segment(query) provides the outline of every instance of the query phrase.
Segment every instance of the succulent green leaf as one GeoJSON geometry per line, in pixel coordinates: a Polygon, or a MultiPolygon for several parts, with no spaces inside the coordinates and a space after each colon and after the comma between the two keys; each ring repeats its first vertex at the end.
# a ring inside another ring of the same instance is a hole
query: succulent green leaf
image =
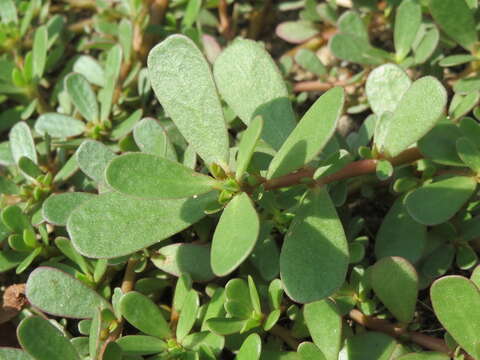
{"type": "Polygon", "coordinates": [[[478,102],[480,98],[480,92],[476,91],[464,95],[464,96],[460,94],[456,94],[452,100],[449,111],[450,117],[453,121],[459,120],[458,119],[467,114],[475,107],[478,102]],[[458,98],[458,101],[454,101],[458,98]]]}
{"type": "Polygon", "coordinates": [[[463,349],[476,359],[480,356],[480,352],[478,346],[478,335],[480,332],[480,292],[473,282],[461,276],[446,276],[434,282],[430,290],[431,301],[436,315],[440,322],[448,332],[463,349]],[[461,302],[462,306],[453,306],[461,302]]]}
{"type": "Polygon", "coordinates": [[[222,214],[216,228],[213,236],[211,254],[211,264],[213,272],[219,276],[224,276],[230,273],[238,267],[251,253],[256,243],[259,232],[259,219],[252,202],[246,193],[241,193],[233,198],[228,204],[222,214]]]}
{"type": "Polygon", "coordinates": [[[216,334],[221,335],[228,335],[238,333],[242,330],[247,320],[246,319],[218,317],[220,318],[211,318],[206,321],[207,325],[210,330],[216,334]]]}
{"type": "Polygon", "coordinates": [[[385,257],[377,262],[373,267],[371,273],[371,285],[376,294],[387,308],[400,322],[409,323],[413,318],[418,292],[418,276],[414,267],[405,259],[398,257],[385,257]]]}
{"type": "Polygon", "coordinates": [[[282,77],[273,60],[261,44],[253,41],[238,38],[221,53],[214,65],[214,75],[220,94],[241,120],[248,125],[258,115],[262,116],[264,123],[262,138],[275,149],[278,150],[294,128],[296,122],[294,113],[288,96],[288,92],[282,77]],[[255,96],[251,96],[254,88],[255,96]]]}
{"type": "Polygon", "coordinates": [[[30,303],[43,311],[56,316],[76,318],[91,318],[96,308],[101,307],[110,307],[107,301],[92,289],[80,281],[68,274],[58,269],[47,267],[38,267],[29,276],[26,287],[26,295],[30,303]]]}
{"type": "Polygon", "coordinates": [[[47,26],[39,26],[35,32],[33,43],[33,48],[32,52],[33,56],[33,77],[37,82],[42,78],[47,60],[48,37],[47,26]]]}
{"type": "Polygon", "coordinates": [[[346,339],[345,346],[342,350],[341,357],[351,360],[370,360],[374,359],[379,360],[391,360],[397,344],[395,340],[389,336],[382,333],[369,331],[355,335],[346,339]]]}
{"type": "Polygon", "coordinates": [[[394,42],[397,60],[401,61],[406,57],[410,50],[420,27],[422,15],[421,6],[417,0],[404,0],[397,9],[395,18],[394,37],[394,42]]]}
{"type": "MultiPolygon", "coordinates": [[[[4,0],[0,1],[0,16],[1,22],[5,24],[12,23],[17,24],[18,22],[18,17],[17,10],[15,4],[13,0],[4,0]]],[[[6,359],[9,360],[11,359],[6,359]]]]}
{"type": "Polygon", "coordinates": [[[9,205],[3,209],[1,215],[1,219],[8,229],[18,234],[22,234],[23,230],[31,228],[31,226],[28,217],[24,214],[19,206],[15,205],[9,205]]]}
{"type": "Polygon", "coordinates": [[[385,111],[394,112],[402,97],[409,88],[412,82],[404,70],[398,66],[393,64],[385,64],[374,69],[368,76],[365,88],[369,103],[373,111],[380,117],[385,111]]]}
{"type": "Polygon", "coordinates": [[[116,342],[121,348],[122,352],[126,355],[150,355],[162,352],[167,350],[167,346],[165,342],[155,337],[143,335],[128,335],[120,338],[116,342]]]}
{"type": "Polygon", "coordinates": [[[206,346],[210,348],[214,354],[214,355],[219,356],[224,346],[225,342],[224,337],[213,333],[208,331],[201,331],[203,332],[198,332],[187,335],[182,341],[182,346],[186,348],[194,351],[198,351],[202,346],[206,346]]]}
{"type": "Polygon", "coordinates": [[[114,94],[116,87],[118,78],[120,73],[122,62],[122,49],[120,45],[115,45],[108,51],[105,66],[105,85],[102,91],[99,96],[100,108],[100,120],[103,121],[107,120],[110,114],[112,106],[114,94]]]}
{"type": "Polygon", "coordinates": [[[299,345],[297,351],[300,355],[302,360],[327,360],[327,359],[319,348],[314,344],[310,342],[304,342],[299,345]]]}
{"type": "Polygon", "coordinates": [[[461,137],[463,138],[458,139],[456,143],[457,151],[459,156],[467,166],[471,168],[474,172],[479,173],[480,171],[480,151],[476,145],[470,140],[466,137],[461,137]]]}
{"type": "Polygon", "coordinates": [[[319,348],[325,360],[334,360],[338,359],[338,355],[342,344],[342,318],[336,304],[328,298],[324,300],[316,301],[305,305],[303,311],[305,322],[315,345],[319,348]]]}
{"type": "Polygon", "coordinates": [[[19,190],[19,188],[13,181],[6,177],[2,176],[0,176],[0,194],[5,194],[9,195],[18,194],[19,190]]]}
{"type": "Polygon", "coordinates": [[[383,141],[376,143],[380,151],[381,151],[392,157],[399,154],[417,141],[431,129],[440,119],[444,111],[447,100],[447,95],[445,90],[441,83],[436,79],[430,76],[426,76],[414,82],[402,97],[386,127],[383,141]]]}
{"type": "Polygon", "coordinates": [[[189,333],[193,327],[195,322],[199,306],[199,298],[197,293],[195,290],[191,289],[186,296],[183,303],[178,322],[176,332],[176,338],[181,342],[189,333]]]}
{"type": "Polygon", "coordinates": [[[306,41],[310,38],[318,34],[319,30],[312,22],[308,21],[301,20],[299,21],[287,21],[282,23],[277,26],[275,32],[277,36],[286,41],[290,43],[297,44],[302,43],[306,41]]]}
{"type": "Polygon", "coordinates": [[[447,355],[442,353],[436,352],[425,352],[421,353],[412,353],[404,355],[396,359],[399,360],[448,360],[451,358],[447,355]]]}
{"type": "Polygon", "coordinates": [[[342,112],[345,98],[343,89],[339,87],[334,87],[321,96],[309,109],[292,132],[274,157],[270,164],[268,171],[267,178],[274,178],[288,173],[301,167],[310,161],[322,150],[333,135],[336,128],[337,122],[342,112]]]}
{"type": "Polygon", "coordinates": [[[78,165],[83,172],[98,183],[103,183],[104,179],[104,172],[109,162],[116,157],[115,153],[108,148],[103,144],[97,141],[91,140],[85,140],[78,148],[76,152],[76,158],[78,165]]]}
{"type": "Polygon", "coordinates": [[[141,198],[151,199],[168,198],[184,198],[208,192],[213,190],[213,188],[220,188],[220,183],[211,177],[196,172],[186,167],[179,163],[154,155],[142,153],[129,153],[117,157],[110,162],[105,171],[105,178],[108,185],[115,190],[121,193],[141,198]]]}
{"type": "Polygon", "coordinates": [[[133,130],[133,136],[138,147],[145,153],[161,156],[173,161],[177,161],[177,156],[174,148],[166,132],[156,120],[152,118],[145,118],[136,124],[133,130]]]}
{"type": "Polygon", "coordinates": [[[14,161],[16,163],[24,156],[29,158],[35,163],[37,163],[37,155],[33,138],[29,126],[24,122],[19,122],[14,125],[10,131],[9,136],[11,153],[14,161]]]}
{"type": "Polygon", "coordinates": [[[263,129],[263,120],[259,115],[252,120],[247,128],[243,134],[240,142],[239,147],[237,158],[237,167],[235,176],[237,181],[241,181],[241,180],[249,165],[255,149],[263,129]]]}
{"type": "Polygon", "coordinates": [[[143,114],[142,109],[139,109],[131,114],[112,130],[111,134],[111,138],[115,140],[119,140],[124,138],[130,134],[136,124],[141,118],[143,114]]]}
{"type": "Polygon", "coordinates": [[[429,3],[430,12],[434,19],[446,34],[452,38],[467,50],[472,50],[474,45],[478,40],[477,36],[473,11],[468,6],[465,0],[431,0],[429,3]]]}
{"type": "Polygon", "coordinates": [[[428,132],[423,138],[418,141],[418,146],[420,151],[426,158],[430,159],[434,162],[439,164],[451,166],[465,166],[459,156],[456,147],[456,141],[463,135],[459,127],[450,121],[445,119],[440,121],[437,125],[428,132]]]}
{"type": "Polygon", "coordinates": [[[21,349],[4,347],[0,347],[0,359],[3,360],[32,360],[33,358],[21,349]]]}
{"type": "Polygon", "coordinates": [[[204,210],[209,203],[215,199],[215,193],[209,194],[195,198],[167,200],[146,200],[127,197],[117,193],[106,193],[96,197],[77,208],[71,214],[67,223],[67,228],[75,248],[83,255],[96,258],[112,258],[129,254],[163,240],[185,229],[205,216],[204,210]]]}
{"type": "Polygon", "coordinates": [[[89,122],[95,123],[99,121],[99,112],[97,100],[92,88],[84,76],[76,73],[71,73],[65,77],[65,87],[71,100],[82,117],[89,122]]]}
{"type": "Polygon", "coordinates": [[[259,335],[254,333],[248,336],[243,343],[238,352],[235,359],[238,360],[256,360],[260,359],[260,357],[262,346],[261,339],[259,335]]]}
{"type": "Polygon", "coordinates": [[[48,134],[53,137],[60,138],[65,138],[80,135],[85,131],[85,127],[84,123],[80,121],[69,116],[57,113],[46,113],[41,115],[38,119],[35,124],[35,130],[38,134],[43,135],[48,134]]]}
{"type": "Polygon", "coordinates": [[[322,76],[326,74],[327,70],[317,55],[312,51],[305,48],[301,48],[295,55],[295,61],[302,67],[306,70],[309,71],[318,76],[322,76]]]}
{"type": "Polygon", "coordinates": [[[93,194],[82,192],[68,192],[66,193],[52,195],[44,201],[42,208],[42,214],[44,219],[51,224],[62,226],[66,226],[68,218],[72,211],[83,203],[95,197],[93,194]]]}
{"type": "Polygon", "coordinates": [[[464,176],[455,176],[446,179],[437,181],[426,185],[413,191],[406,197],[405,202],[409,214],[417,221],[426,225],[436,225],[445,222],[455,215],[470,197],[476,189],[476,182],[473,178],[464,176]]]}
{"type": "Polygon", "coordinates": [[[52,325],[49,321],[39,317],[28,317],[19,324],[17,331],[17,336],[22,348],[36,360],[80,360],[80,357],[71,343],[62,333],[59,329],[52,325]]]}
{"type": "Polygon", "coordinates": [[[439,61],[439,65],[443,67],[457,66],[466,63],[477,60],[477,57],[474,56],[469,54],[458,54],[454,55],[451,55],[446,57],[439,61]]]}
{"type": "Polygon", "coordinates": [[[86,55],[80,55],[73,65],[73,71],[82,75],[91,83],[98,86],[103,87],[105,84],[105,74],[104,70],[97,60],[90,56],[86,55]]]}
{"type": "Polygon", "coordinates": [[[212,280],[215,276],[212,271],[210,263],[210,246],[187,243],[183,243],[181,244],[174,244],[168,245],[159,249],[156,254],[152,255],[151,260],[154,265],[161,270],[178,277],[184,273],[188,273],[191,277],[193,281],[204,282],[212,280]]]}
{"type": "Polygon", "coordinates": [[[379,65],[383,63],[383,59],[370,55],[369,51],[371,48],[370,44],[364,39],[358,36],[353,35],[353,34],[337,33],[330,39],[329,46],[330,49],[333,54],[340,59],[355,63],[373,65],[379,65]]]}
{"type": "Polygon", "coordinates": [[[404,196],[396,200],[384,218],[376,237],[375,242],[375,254],[378,259],[390,256],[400,256],[413,263],[417,262],[421,257],[423,253],[427,238],[426,226],[415,221],[409,214],[404,203],[404,196]]]}
{"type": "Polygon", "coordinates": [[[432,25],[427,28],[423,34],[421,29],[426,26],[422,24],[417,36],[418,41],[415,41],[413,47],[414,59],[416,64],[422,64],[426,62],[432,55],[436,49],[438,45],[440,38],[440,33],[436,26],[432,25]],[[422,35],[419,39],[419,34],[422,34],[422,35]]]}
{"type": "Polygon", "coordinates": [[[285,238],[281,252],[280,261],[280,271],[285,290],[288,296],[297,302],[304,303],[320,300],[330,295],[344,283],[349,260],[348,246],[342,225],[338,217],[333,204],[326,190],[322,188],[309,192],[298,210],[285,238]]]}
{"type": "Polygon", "coordinates": [[[158,306],[151,300],[147,297],[135,291],[132,291],[122,296],[119,305],[120,311],[123,317],[131,324],[141,331],[148,335],[154,336],[163,339],[171,338],[172,334],[167,322],[163,316],[158,306]]]}
{"type": "Polygon", "coordinates": [[[166,112],[172,119],[184,137],[207,164],[215,163],[225,168],[228,162],[228,137],[222,109],[208,63],[193,41],[182,35],[172,35],[151,50],[148,59],[148,66],[152,88],[166,112]]]}

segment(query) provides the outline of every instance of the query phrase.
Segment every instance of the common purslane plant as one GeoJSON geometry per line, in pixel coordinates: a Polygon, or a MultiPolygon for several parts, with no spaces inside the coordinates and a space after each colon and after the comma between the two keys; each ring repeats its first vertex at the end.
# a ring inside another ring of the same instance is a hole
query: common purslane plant
{"type": "Polygon", "coordinates": [[[0,282],[3,300],[0,310],[0,359],[73,360],[254,359],[269,360],[480,360],[480,268],[477,254],[480,247],[480,217],[477,187],[480,171],[480,126],[478,66],[477,1],[453,0],[256,2],[215,1],[97,2],[70,0],[67,5],[34,0],[27,2],[0,0],[0,132],[0,282]],[[254,41],[269,23],[281,39],[296,45],[279,57],[269,42],[254,41]],[[272,23],[271,15],[297,11],[300,20],[272,23]]]}

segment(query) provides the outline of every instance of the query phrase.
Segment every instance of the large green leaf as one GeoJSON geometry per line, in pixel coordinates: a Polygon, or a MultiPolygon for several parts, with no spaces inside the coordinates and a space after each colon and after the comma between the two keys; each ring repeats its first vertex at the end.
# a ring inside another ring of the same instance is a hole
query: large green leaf
{"type": "Polygon", "coordinates": [[[477,183],[473,178],[462,176],[455,176],[428,184],[412,192],[406,197],[405,202],[409,214],[417,221],[426,225],[436,225],[445,222],[455,215],[475,191],[477,183]]]}
{"type": "Polygon", "coordinates": [[[211,264],[214,273],[219,276],[225,276],[237,268],[248,256],[252,251],[257,241],[259,230],[259,219],[252,202],[246,193],[241,193],[233,198],[228,204],[222,214],[213,236],[211,254],[211,264]]]}
{"type": "Polygon", "coordinates": [[[426,76],[414,82],[402,97],[387,125],[386,126],[383,138],[380,142],[376,141],[376,144],[380,151],[385,153],[389,156],[396,156],[417,141],[431,129],[443,115],[447,100],[447,94],[442,84],[436,79],[430,76],[426,76]]]}
{"type": "Polygon", "coordinates": [[[0,359],[3,360],[32,360],[33,358],[21,349],[4,347],[0,347],[0,359]]]}
{"type": "Polygon", "coordinates": [[[260,357],[262,345],[260,336],[254,332],[246,338],[239,350],[236,356],[236,360],[258,360],[260,357]]]}
{"type": "Polygon", "coordinates": [[[186,167],[179,163],[154,155],[142,153],[129,153],[117,157],[110,162],[105,171],[105,178],[108,185],[115,190],[124,194],[147,199],[172,198],[183,198],[208,192],[216,188],[220,188],[221,184],[211,177],[196,172],[186,167]]]}
{"type": "Polygon", "coordinates": [[[394,37],[394,42],[397,60],[401,61],[406,57],[410,50],[415,39],[421,23],[422,13],[421,6],[418,0],[404,0],[397,9],[395,18],[394,37]]]}
{"type": "Polygon", "coordinates": [[[273,60],[263,46],[254,41],[237,38],[234,42],[221,53],[214,65],[214,76],[221,95],[235,113],[248,126],[256,115],[260,115],[264,121],[264,127],[261,137],[275,149],[279,149],[295,126],[295,117],[284,81],[273,60]]]}
{"type": "Polygon", "coordinates": [[[337,122],[342,112],[344,104],[344,92],[342,88],[338,87],[334,87],[321,96],[309,109],[287,139],[274,157],[269,166],[267,178],[277,177],[288,173],[301,167],[310,161],[322,150],[333,135],[336,128],[337,122]]]}
{"type": "Polygon", "coordinates": [[[145,334],[158,337],[164,339],[170,338],[172,335],[171,331],[167,323],[158,306],[151,300],[143,294],[133,291],[126,294],[120,299],[119,308],[122,315],[127,321],[145,334]]]}
{"type": "Polygon", "coordinates": [[[68,338],[65,337],[60,330],[50,323],[49,321],[39,317],[28,317],[21,322],[18,327],[17,332],[18,339],[23,349],[28,353],[36,360],[80,360],[80,357],[71,343],[68,338]]]}
{"type": "Polygon", "coordinates": [[[404,355],[396,359],[399,360],[450,360],[449,356],[445,354],[437,352],[425,352],[421,353],[412,353],[404,355]]]}
{"type": "Polygon", "coordinates": [[[84,76],[76,73],[70,73],[65,79],[65,87],[71,100],[80,114],[82,115],[85,120],[95,123],[99,121],[99,112],[97,100],[92,88],[84,76]]]}
{"type": "Polygon", "coordinates": [[[430,292],[432,304],[436,315],[440,322],[459,345],[471,355],[476,358],[480,357],[479,341],[480,327],[480,292],[473,282],[461,276],[446,276],[434,282],[431,288],[430,292]]]}
{"type": "Polygon", "coordinates": [[[83,255],[96,258],[111,258],[126,255],[142,249],[167,238],[181,231],[205,216],[204,211],[209,202],[215,199],[215,193],[207,194],[196,198],[168,200],[146,200],[129,197],[116,193],[107,193],[98,196],[75,209],[72,213],[67,223],[67,228],[75,248],[83,255]]]}
{"type": "Polygon", "coordinates": [[[82,134],[85,130],[85,124],[79,120],[73,118],[69,116],[57,113],[46,113],[41,115],[38,119],[35,124],[35,131],[41,135],[45,135],[47,132],[51,137],[65,138],[75,136],[82,134]]]}
{"type": "Polygon", "coordinates": [[[29,126],[24,122],[19,122],[15,125],[14,125],[10,131],[9,136],[11,153],[14,160],[16,164],[22,157],[27,157],[31,159],[34,163],[37,163],[37,156],[34,142],[29,126]]]}
{"type": "Polygon", "coordinates": [[[345,279],[349,260],[348,247],[344,231],[333,204],[326,190],[322,188],[309,192],[298,210],[296,215],[285,238],[281,252],[280,261],[280,273],[287,295],[295,301],[305,303],[320,300],[330,295],[342,285],[345,279]]]}
{"type": "Polygon", "coordinates": [[[408,323],[413,319],[418,291],[418,276],[414,267],[405,259],[398,257],[386,257],[376,262],[371,271],[371,285],[376,294],[391,313],[401,322],[408,323]]]}
{"type": "Polygon", "coordinates": [[[474,16],[474,12],[469,8],[464,0],[430,0],[429,5],[431,13],[434,19],[447,34],[467,50],[473,50],[473,46],[478,41],[474,16]]]}
{"type": "Polygon", "coordinates": [[[168,348],[165,342],[155,337],[142,335],[128,335],[120,338],[116,342],[121,348],[123,353],[127,355],[150,355],[165,351],[168,348]]]}
{"type": "Polygon", "coordinates": [[[42,209],[42,214],[44,219],[48,222],[55,225],[66,226],[68,218],[72,211],[81,204],[93,198],[93,194],[82,192],[69,192],[65,193],[52,195],[43,202],[42,209]]]}
{"type": "Polygon", "coordinates": [[[380,117],[385,111],[393,112],[398,105],[402,97],[411,85],[411,81],[405,71],[398,66],[393,64],[386,64],[375,68],[369,75],[365,87],[366,94],[370,105],[373,111],[380,117]]]}
{"type": "Polygon", "coordinates": [[[342,318],[338,309],[335,303],[329,299],[325,299],[307,304],[304,306],[303,313],[307,327],[315,345],[321,350],[326,360],[337,360],[342,342],[342,318]]]}
{"type": "Polygon", "coordinates": [[[391,360],[397,344],[393,338],[385,334],[376,332],[369,331],[369,332],[360,333],[346,339],[345,346],[342,350],[340,358],[350,360],[391,360]]]}
{"type": "Polygon", "coordinates": [[[76,318],[91,318],[98,307],[109,307],[109,303],[102,297],[92,289],[80,281],[68,274],[55,268],[45,267],[38,267],[29,276],[26,287],[26,295],[30,303],[34,306],[39,308],[43,311],[56,316],[76,318]]]}
{"type": "Polygon", "coordinates": [[[224,167],[228,165],[228,137],[222,109],[208,63],[201,52],[191,40],[182,35],[172,35],[151,50],[148,59],[148,66],[152,88],[166,112],[172,119],[184,137],[206,163],[216,163],[224,167]]]}

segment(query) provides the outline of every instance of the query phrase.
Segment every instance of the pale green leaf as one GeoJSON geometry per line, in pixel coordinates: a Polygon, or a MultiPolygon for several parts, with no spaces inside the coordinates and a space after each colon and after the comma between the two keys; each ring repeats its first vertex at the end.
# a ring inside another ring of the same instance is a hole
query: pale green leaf
{"type": "Polygon", "coordinates": [[[33,46],[32,54],[33,58],[33,76],[37,81],[41,79],[44,72],[47,59],[48,35],[46,26],[39,26],[35,32],[33,46]]]}
{"type": "Polygon", "coordinates": [[[71,100],[82,117],[89,122],[95,123],[99,121],[99,111],[96,97],[91,86],[82,74],[72,73],[65,77],[65,88],[71,100]]]}
{"type": "Polygon", "coordinates": [[[188,293],[185,298],[180,313],[176,331],[176,337],[180,342],[188,335],[192,328],[195,322],[199,306],[199,299],[198,295],[196,291],[192,289],[188,293]]]}
{"type": "Polygon", "coordinates": [[[119,76],[122,63],[122,49],[120,45],[115,45],[108,51],[105,66],[105,85],[99,97],[100,107],[100,120],[103,121],[107,120],[109,117],[112,105],[115,90],[116,90],[117,81],[119,76]]]}
{"type": "Polygon", "coordinates": [[[417,34],[421,23],[422,13],[421,6],[417,0],[404,0],[397,9],[395,18],[394,37],[394,42],[397,60],[400,62],[406,57],[410,50],[417,34]]]}
{"type": "Polygon", "coordinates": [[[259,116],[251,121],[248,127],[244,132],[241,139],[238,152],[237,159],[236,180],[240,182],[244,174],[247,169],[253,155],[256,146],[260,137],[263,127],[263,119],[259,116]]]}
{"type": "Polygon", "coordinates": [[[78,148],[75,155],[79,168],[88,176],[93,179],[98,183],[104,183],[104,172],[109,162],[117,156],[112,151],[103,144],[97,141],[91,140],[85,140],[78,148]]]}
{"type": "Polygon", "coordinates": [[[299,21],[287,21],[282,23],[277,26],[275,32],[277,36],[286,41],[290,43],[296,44],[300,44],[306,41],[310,38],[318,34],[319,30],[312,22],[308,21],[301,20],[299,21]]]}
{"type": "Polygon", "coordinates": [[[136,144],[143,152],[163,157],[173,161],[177,161],[177,155],[165,129],[153,118],[145,118],[136,124],[133,130],[133,134],[136,144]]]}
{"type": "Polygon", "coordinates": [[[78,120],[66,115],[57,113],[45,113],[40,116],[37,120],[35,124],[35,130],[38,134],[43,135],[48,134],[52,137],[61,138],[65,138],[80,135],[85,131],[85,125],[82,121],[78,120]]]}
{"type": "Polygon", "coordinates": [[[24,156],[29,158],[35,163],[37,163],[37,155],[33,138],[29,126],[24,122],[20,122],[15,125],[11,128],[9,135],[9,139],[10,147],[13,159],[17,163],[24,156]]]}
{"type": "Polygon", "coordinates": [[[42,214],[44,219],[51,224],[62,226],[66,226],[68,218],[72,211],[83,203],[95,197],[93,194],[82,192],[68,192],[66,193],[52,195],[43,202],[42,209],[42,214]]]}
{"type": "Polygon", "coordinates": [[[261,339],[258,334],[253,333],[246,338],[239,350],[236,356],[235,360],[258,360],[260,357],[262,345],[261,339]]]}

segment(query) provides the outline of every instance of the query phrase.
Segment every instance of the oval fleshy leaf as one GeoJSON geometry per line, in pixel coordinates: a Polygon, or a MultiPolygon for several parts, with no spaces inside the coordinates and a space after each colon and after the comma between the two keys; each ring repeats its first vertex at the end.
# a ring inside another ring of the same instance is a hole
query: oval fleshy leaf
{"type": "Polygon", "coordinates": [[[444,112],[447,100],[447,95],[444,87],[438,80],[430,76],[426,76],[414,82],[402,97],[393,114],[385,130],[383,141],[375,143],[380,151],[385,153],[389,156],[393,157],[405,150],[411,145],[417,141],[431,129],[440,119],[444,112]]]}
{"type": "Polygon", "coordinates": [[[21,322],[17,329],[17,336],[22,348],[36,360],[80,360],[80,357],[71,342],[63,335],[61,331],[54,326],[49,321],[39,317],[28,317],[21,322]]]}
{"type": "Polygon", "coordinates": [[[344,348],[342,349],[341,358],[359,360],[391,360],[397,344],[393,338],[385,334],[371,331],[368,331],[363,333],[357,334],[346,339],[344,348]]]}
{"type": "Polygon", "coordinates": [[[380,117],[385,111],[393,112],[398,105],[402,97],[411,85],[412,82],[406,72],[398,66],[393,64],[385,64],[374,69],[369,75],[366,82],[365,89],[368,100],[373,111],[380,117]]]}
{"type": "Polygon", "coordinates": [[[396,359],[399,360],[450,360],[449,356],[445,354],[437,352],[425,352],[421,353],[412,353],[404,355],[396,359]]]}
{"type": "Polygon", "coordinates": [[[95,309],[102,307],[109,308],[109,303],[92,289],[80,281],[68,274],[55,268],[45,267],[38,267],[29,276],[26,286],[26,295],[30,303],[43,311],[56,316],[76,318],[89,318],[93,317],[95,309]]]}
{"type": "Polygon", "coordinates": [[[75,155],[78,165],[83,172],[98,183],[103,183],[104,179],[104,171],[109,162],[115,158],[116,154],[100,142],[92,140],[85,140],[78,148],[75,155]]]}
{"type": "Polygon", "coordinates": [[[9,140],[11,153],[14,161],[16,164],[23,157],[27,157],[37,164],[37,155],[33,138],[29,126],[24,122],[19,122],[12,127],[9,134],[9,140]]]}
{"type": "Polygon", "coordinates": [[[138,147],[145,153],[161,156],[173,161],[177,161],[177,155],[173,146],[168,137],[167,133],[155,119],[151,118],[145,118],[136,124],[133,130],[133,136],[138,147]]]}
{"type": "Polygon", "coordinates": [[[394,42],[396,53],[397,61],[402,61],[408,54],[411,48],[421,24],[422,12],[421,6],[417,0],[404,0],[397,9],[395,18],[394,37],[394,42]]]}
{"type": "Polygon", "coordinates": [[[345,279],[349,261],[348,246],[343,228],[330,197],[325,189],[319,189],[309,193],[298,210],[285,238],[281,252],[280,261],[280,271],[285,290],[288,296],[297,302],[304,303],[320,300],[330,295],[342,285],[345,279]]]}
{"type": "Polygon", "coordinates": [[[167,200],[146,200],[129,197],[116,193],[106,193],[96,197],[77,208],[71,214],[67,223],[67,228],[75,248],[83,255],[95,258],[113,258],[129,254],[165,239],[185,229],[205,216],[204,210],[209,203],[215,199],[216,193],[207,194],[196,198],[167,200]]]}
{"type": "Polygon", "coordinates": [[[431,299],[435,314],[441,323],[449,333],[462,348],[475,358],[480,357],[479,341],[480,327],[480,292],[473,282],[461,276],[446,276],[434,282],[430,290],[431,299]],[[461,306],[456,305],[461,304],[461,306]]]}
{"type": "Polygon", "coordinates": [[[465,0],[431,0],[429,3],[430,13],[434,19],[446,33],[463,47],[468,50],[473,50],[472,47],[478,41],[474,16],[474,12],[469,8],[465,0]]]}
{"type": "Polygon", "coordinates": [[[41,135],[48,133],[51,137],[64,138],[75,136],[82,134],[85,130],[85,125],[82,121],[78,120],[66,115],[57,113],[47,113],[41,115],[38,119],[35,124],[35,131],[41,135]]]}
{"type": "Polygon", "coordinates": [[[337,360],[342,342],[342,318],[338,309],[335,303],[329,299],[325,299],[307,304],[304,306],[303,313],[307,327],[315,345],[319,348],[324,356],[325,360],[337,360]]]}
{"type": "Polygon", "coordinates": [[[208,63],[201,52],[196,46],[192,40],[182,35],[172,35],[151,50],[148,57],[148,66],[152,88],[166,112],[172,119],[184,137],[204,161],[209,164],[216,163],[225,168],[228,164],[228,137],[223,112],[208,63]]]}
{"type": "Polygon", "coordinates": [[[211,263],[213,272],[219,276],[225,276],[237,268],[248,256],[252,251],[256,243],[259,232],[259,219],[255,209],[249,197],[246,193],[241,193],[233,198],[228,204],[222,214],[216,228],[213,236],[211,254],[211,263]]]}
{"type": "MultiPolygon", "coordinates": [[[[303,342],[298,346],[297,353],[301,355],[301,360],[327,360],[327,359],[318,347],[314,344],[310,342],[303,342]]],[[[334,358],[337,359],[339,358],[334,358]]]]}
{"type": "Polygon", "coordinates": [[[3,360],[33,360],[33,358],[24,351],[20,349],[14,348],[4,347],[0,347],[0,359],[3,360]]]}
{"type": "Polygon", "coordinates": [[[322,150],[333,135],[336,128],[337,122],[342,112],[344,104],[344,92],[342,88],[338,87],[334,87],[321,96],[309,109],[284,143],[272,160],[268,170],[267,178],[274,178],[288,173],[301,167],[310,161],[322,150]]]}
{"type": "Polygon", "coordinates": [[[99,110],[96,96],[91,86],[88,82],[85,77],[77,73],[71,73],[65,77],[65,88],[71,100],[82,117],[89,122],[96,123],[99,119],[99,110]]]}
{"type": "Polygon", "coordinates": [[[260,357],[262,346],[261,339],[259,335],[255,333],[252,333],[245,339],[236,356],[235,360],[258,360],[260,357]]]}
{"type": "Polygon", "coordinates": [[[167,322],[156,304],[146,296],[137,292],[133,291],[126,294],[120,299],[119,308],[122,315],[127,321],[141,331],[148,335],[154,336],[163,339],[171,338],[172,334],[167,322]]]}
{"type": "Polygon", "coordinates": [[[220,183],[211,177],[196,172],[186,167],[179,163],[155,155],[140,153],[129,153],[117,157],[110,162],[105,171],[105,178],[108,185],[115,190],[124,194],[147,199],[172,198],[184,198],[212,191],[214,187],[220,188],[220,183]]]}
{"type": "Polygon", "coordinates": [[[198,309],[200,304],[198,295],[195,290],[191,289],[186,295],[181,308],[176,330],[176,337],[181,343],[188,334],[194,325],[197,315],[198,309]]]}
{"type": "Polygon", "coordinates": [[[477,183],[473,178],[462,176],[456,176],[431,183],[419,188],[412,192],[406,197],[405,202],[409,214],[417,221],[426,225],[436,225],[445,222],[455,215],[475,191],[477,183]]]}
{"type": "Polygon", "coordinates": [[[387,257],[378,261],[373,267],[371,273],[371,285],[376,294],[387,308],[400,322],[409,323],[413,318],[418,292],[418,276],[414,267],[405,259],[398,257],[387,257]]]}
{"type": "Polygon", "coordinates": [[[69,193],[57,194],[52,195],[45,200],[42,206],[42,217],[48,222],[55,225],[66,226],[68,218],[73,210],[83,203],[93,198],[93,194],[82,192],[67,192],[69,193]]]}
{"type": "Polygon", "coordinates": [[[188,243],[183,243],[181,244],[176,244],[168,245],[157,250],[156,254],[152,255],[151,260],[156,267],[168,273],[178,277],[185,273],[189,274],[193,281],[204,282],[212,280],[215,276],[212,271],[210,264],[210,246],[200,245],[188,243]]]}
{"type": "Polygon", "coordinates": [[[319,33],[319,29],[315,27],[313,23],[309,21],[289,21],[281,23],[277,26],[275,32],[277,36],[286,41],[290,43],[297,44],[303,43],[312,37],[319,33]]]}
{"type": "Polygon", "coordinates": [[[155,337],[142,335],[128,335],[120,338],[116,342],[120,347],[122,351],[125,355],[151,355],[159,353],[167,350],[167,344],[163,341],[155,337]]]}
{"type": "Polygon", "coordinates": [[[263,127],[263,119],[259,116],[251,121],[248,127],[244,132],[241,139],[239,146],[237,159],[236,180],[239,182],[247,169],[253,155],[256,146],[260,137],[263,127]]]}
{"type": "Polygon", "coordinates": [[[261,44],[253,41],[238,38],[221,53],[214,65],[214,75],[220,94],[235,113],[248,126],[255,116],[260,115],[264,121],[264,126],[262,134],[262,138],[275,149],[279,149],[295,126],[296,120],[289,98],[288,92],[283,79],[273,60],[261,44]],[[255,96],[251,96],[254,88],[255,96]]]}

